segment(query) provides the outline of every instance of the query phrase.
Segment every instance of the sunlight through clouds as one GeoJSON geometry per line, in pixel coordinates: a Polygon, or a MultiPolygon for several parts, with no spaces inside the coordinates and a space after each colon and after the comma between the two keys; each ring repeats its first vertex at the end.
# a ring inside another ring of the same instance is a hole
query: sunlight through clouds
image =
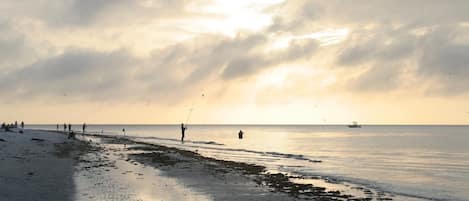
{"type": "Polygon", "coordinates": [[[341,28],[343,29],[327,29],[323,31],[315,32],[310,34],[294,36],[290,36],[284,37],[280,39],[274,40],[272,47],[275,48],[284,48],[288,47],[288,46],[291,41],[298,40],[312,39],[317,40],[319,41],[321,46],[325,46],[337,44],[345,40],[349,34],[349,30],[345,28],[341,28]]]}
{"type": "Polygon", "coordinates": [[[283,0],[275,0],[271,1],[265,0],[260,1],[242,0],[238,1],[222,0],[216,0],[214,4],[206,6],[202,11],[219,15],[214,19],[205,19],[195,23],[200,25],[203,30],[216,33],[222,33],[231,36],[235,36],[239,30],[259,31],[263,29],[272,22],[272,15],[263,11],[270,6],[283,2],[283,0]]]}

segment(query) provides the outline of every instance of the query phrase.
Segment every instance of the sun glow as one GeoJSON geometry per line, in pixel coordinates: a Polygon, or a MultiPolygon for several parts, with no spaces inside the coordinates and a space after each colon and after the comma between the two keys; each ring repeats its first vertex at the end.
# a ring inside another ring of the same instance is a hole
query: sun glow
{"type": "Polygon", "coordinates": [[[200,20],[196,22],[197,26],[202,27],[205,32],[221,33],[232,36],[236,35],[240,30],[259,31],[272,23],[272,15],[263,11],[270,6],[283,2],[285,0],[262,0],[258,1],[244,0],[235,1],[223,0],[216,0],[212,5],[202,8],[203,11],[213,14],[215,18],[200,20]]]}

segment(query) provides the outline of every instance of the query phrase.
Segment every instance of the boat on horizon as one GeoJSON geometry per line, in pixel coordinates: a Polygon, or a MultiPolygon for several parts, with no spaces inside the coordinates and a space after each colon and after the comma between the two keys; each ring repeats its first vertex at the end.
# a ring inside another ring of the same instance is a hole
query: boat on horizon
{"type": "Polygon", "coordinates": [[[361,128],[361,125],[357,124],[357,122],[354,122],[350,125],[347,126],[350,128],[361,128]]]}

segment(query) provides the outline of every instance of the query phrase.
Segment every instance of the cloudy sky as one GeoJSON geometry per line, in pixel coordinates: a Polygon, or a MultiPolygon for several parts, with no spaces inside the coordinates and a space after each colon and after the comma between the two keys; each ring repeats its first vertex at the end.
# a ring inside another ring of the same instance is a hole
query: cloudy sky
{"type": "Polygon", "coordinates": [[[325,124],[357,122],[383,124],[464,124],[469,122],[469,0],[325,0],[146,0],[2,0],[0,4],[0,121],[24,120],[31,123],[81,122],[98,123],[177,123],[185,120],[192,105],[194,109],[190,118],[191,123],[325,124]]]}

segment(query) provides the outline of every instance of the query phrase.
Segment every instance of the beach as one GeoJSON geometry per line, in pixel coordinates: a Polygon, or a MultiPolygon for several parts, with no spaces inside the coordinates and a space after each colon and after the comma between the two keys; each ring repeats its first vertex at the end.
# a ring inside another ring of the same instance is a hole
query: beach
{"type": "Polygon", "coordinates": [[[0,145],[2,166],[0,170],[0,200],[162,200],[347,200],[391,200],[392,198],[384,193],[373,192],[367,189],[359,189],[354,195],[301,182],[303,178],[287,174],[267,172],[263,166],[233,161],[221,160],[203,156],[194,151],[189,151],[160,145],[134,141],[126,138],[113,136],[104,136],[93,134],[77,135],[75,139],[67,139],[67,135],[62,132],[26,129],[23,133],[13,132],[0,132],[0,145]]]}
{"type": "Polygon", "coordinates": [[[65,135],[52,132],[45,132],[25,130],[24,134],[17,132],[19,130],[13,130],[13,132],[0,131],[0,159],[1,163],[0,170],[0,200],[22,201],[23,200],[74,200],[75,188],[74,177],[75,167],[79,162],[80,156],[88,152],[93,151],[94,148],[85,142],[67,139],[65,135]]]}

